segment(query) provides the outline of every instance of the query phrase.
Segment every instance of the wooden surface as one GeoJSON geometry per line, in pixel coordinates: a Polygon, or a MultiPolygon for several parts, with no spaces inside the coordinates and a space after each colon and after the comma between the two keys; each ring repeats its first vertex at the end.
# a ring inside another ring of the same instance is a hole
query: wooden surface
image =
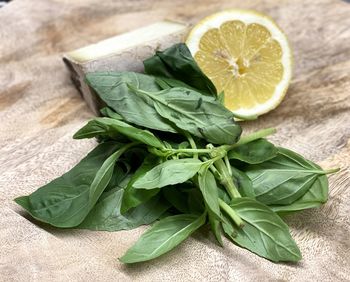
{"type": "Polygon", "coordinates": [[[272,281],[350,281],[350,216],[350,168],[350,4],[340,0],[308,1],[231,1],[186,0],[156,1],[136,0],[132,1],[62,0],[15,0],[0,10],[0,226],[0,281],[7,281],[195,281],[272,281]],[[294,78],[286,98],[279,108],[256,121],[243,124],[248,130],[274,126],[279,130],[271,140],[297,151],[326,168],[340,166],[342,171],[330,177],[330,201],[320,209],[310,210],[288,218],[293,234],[305,258],[297,265],[271,263],[225,241],[225,249],[218,247],[205,229],[197,233],[174,251],[154,261],[131,267],[124,266],[116,260],[138,238],[145,228],[113,233],[76,230],[58,230],[33,223],[12,200],[17,196],[27,194],[70,168],[94,146],[94,141],[75,141],[70,137],[92,114],[71,83],[68,72],[60,59],[62,53],[165,18],[194,22],[199,18],[224,8],[252,8],[271,15],[288,35],[294,50],[294,78]]]}

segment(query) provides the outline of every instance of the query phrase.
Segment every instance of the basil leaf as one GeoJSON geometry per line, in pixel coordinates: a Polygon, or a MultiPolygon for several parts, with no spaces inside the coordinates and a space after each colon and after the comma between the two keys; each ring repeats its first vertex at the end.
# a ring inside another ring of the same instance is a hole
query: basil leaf
{"type": "Polygon", "coordinates": [[[86,74],[86,82],[95,90],[98,95],[107,105],[121,116],[127,122],[153,129],[171,132],[176,132],[173,126],[155,111],[152,101],[144,97],[141,97],[129,89],[128,84],[146,91],[158,91],[161,89],[155,81],[154,77],[142,74],[130,72],[96,72],[86,74]]]}
{"type": "Polygon", "coordinates": [[[199,187],[204,199],[207,208],[210,212],[209,216],[211,217],[213,216],[220,221],[221,217],[221,216],[218,198],[219,198],[218,194],[218,190],[214,176],[209,170],[209,165],[205,165],[203,166],[202,166],[198,173],[198,183],[199,187]]]}
{"type": "Polygon", "coordinates": [[[227,109],[214,98],[201,95],[200,93],[189,89],[177,87],[164,90],[157,92],[150,92],[137,89],[130,85],[130,89],[142,96],[147,97],[153,100],[156,111],[163,117],[173,123],[178,127],[198,137],[204,138],[209,142],[217,144],[232,144],[238,141],[241,133],[241,127],[234,121],[232,112],[227,109]]]}
{"type": "Polygon", "coordinates": [[[253,187],[252,182],[248,176],[243,172],[231,166],[231,169],[233,181],[239,192],[242,196],[248,197],[255,198],[255,195],[253,187]]]}
{"type": "Polygon", "coordinates": [[[231,202],[231,198],[228,194],[226,190],[223,186],[219,185],[218,186],[218,192],[219,198],[223,200],[225,203],[229,204],[231,202]]]}
{"type": "Polygon", "coordinates": [[[226,235],[226,237],[234,241],[234,237],[238,236],[237,235],[237,227],[231,223],[231,219],[226,216],[228,215],[223,214],[222,217],[223,217],[223,221],[221,223],[222,228],[224,232],[226,235]]]}
{"type": "Polygon", "coordinates": [[[191,214],[202,214],[205,210],[205,208],[203,196],[202,194],[197,187],[193,187],[195,188],[189,189],[186,192],[188,196],[187,203],[188,207],[191,214]]]}
{"type": "Polygon", "coordinates": [[[111,178],[115,163],[123,152],[129,148],[132,144],[121,146],[120,144],[110,142],[100,144],[79,163],[68,172],[62,176],[45,185],[30,195],[15,199],[15,201],[23,207],[36,219],[54,226],[64,228],[77,226],[81,223],[92,208],[107,185],[111,178]],[[113,153],[117,148],[118,150],[113,153]]]}
{"type": "Polygon", "coordinates": [[[128,149],[135,144],[131,143],[126,145],[125,145],[115,152],[110,156],[104,162],[101,167],[97,172],[90,187],[89,192],[89,203],[90,209],[95,204],[102,193],[107,186],[112,176],[115,164],[122,154],[128,149]]]}
{"type": "Polygon", "coordinates": [[[174,79],[162,77],[155,77],[155,80],[161,89],[167,89],[177,87],[181,87],[191,89],[195,91],[199,91],[194,88],[190,86],[182,81],[174,79]]]}
{"type": "Polygon", "coordinates": [[[123,189],[116,189],[107,194],[110,194],[97,202],[97,203],[84,220],[78,227],[82,229],[99,230],[111,231],[126,230],[132,229],[145,224],[150,224],[156,220],[169,208],[169,204],[167,203],[158,195],[144,203],[122,215],[120,210],[124,191],[123,189]]]}
{"type": "Polygon", "coordinates": [[[220,222],[217,218],[212,212],[208,211],[208,216],[210,225],[216,239],[219,244],[219,245],[223,247],[223,243],[221,235],[221,226],[220,222]]]}
{"type": "Polygon", "coordinates": [[[180,145],[179,143],[177,147],[179,148],[177,149],[185,149],[190,147],[190,145],[188,141],[185,141],[181,142],[180,145]]]}
{"type": "Polygon", "coordinates": [[[236,147],[228,152],[228,159],[237,159],[246,163],[252,164],[256,164],[264,162],[275,157],[278,151],[276,147],[265,139],[259,139],[236,147]]]}
{"type": "Polygon", "coordinates": [[[276,157],[263,163],[255,165],[251,165],[246,168],[245,171],[248,176],[252,181],[255,194],[257,200],[268,205],[289,205],[302,196],[309,190],[318,176],[324,174],[323,170],[317,167],[311,162],[305,159],[299,155],[287,149],[279,148],[279,152],[276,157]]]}
{"type": "Polygon", "coordinates": [[[128,180],[130,177],[130,169],[129,165],[124,163],[119,160],[118,161],[115,165],[114,170],[112,174],[112,176],[109,182],[104,191],[104,193],[108,191],[124,185],[125,181],[127,181],[126,183],[130,180],[128,180]]]}
{"type": "Polygon", "coordinates": [[[319,207],[327,201],[328,197],[328,180],[326,175],[319,175],[316,179],[308,191],[300,198],[295,201],[289,205],[271,205],[270,208],[274,211],[283,214],[299,211],[312,208],[319,207]]]}
{"type": "Polygon", "coordinates": [[[236,230],[238,235],[230,238],[237,244],[253,252],[274,262],[285,261],[295,262],[301,260],[301,253],[292,237],[290,235],[288,226],[281,220],[282,219],[266,206],[250,198],[235,198],[230,205],[235,211],[245,222],[245,227],[236,230]]]}
{"type": "Polygon", "coordinates": [[[215,179],[213,175],[209,170],[209,165],[205,165],[199,170],[198,175],[198,184],[202,194],[206,206],[208,210],[208,216],[211,228],[219,244],[223,246],[221,235],[221,226],[220,228],[221,214],[218,199],[219,197],[217,184],[215,179]]]}
{"type": "Polygon", "coordinates": [[[106,117],[112,118],[118,120],[123,120],[122,116],[121,116],[114,111],[110,108],[109,107],[105,107],[101,109],[100,110],[101,114],[106,117]]]}
{"type": "Polygon", "coordinates": [[[151,132],[147,130],[143,130],[132,126],[122,121],[110,118],[103,117],[105,118],[96,118],[90,121],[73,136],[74,139],[78,139],[89,138],[95,137],[99,135],[106,135],[112,137],[118,135],[118,133],[124,135],[133,140],[139,141],[150,146],[158,148],[164,148],[164,146],[160,140],[151,132]]]}
{"type": "Polygon", "coordinates": [[[94,119],[94,120],[89,121],[86,125],[77,131],[73,136],[74,139],[95,138],[94,137],[101,141],[108,140],[114,139],[113,140],[124,143],[128,141],[128,139],[124,136],[120,134],[117,130],[111,130],[106,126],[94,119]]]}
{"type": "Polygon", "coordinates": [[[171,250],[187,238],[200,227],[205,224],[206,214],[204,213],[200,216],[189,214],[184,214],[172,216],[163,219],[156,223],[140,237],[140,238],[120,259],[121,262],[126,263],[132,263],[146,261],[156,258],[171,250]]]}
{"type": "Polygon", "coordinates": [[[204,163],[197,159],[187,158],[189,159],[179,159],[169,160],[162,163],[147,172],[142,176],[135,181],[132,187],[139,189],[148,189],[161,188],[165,186],[172,185],[184,182],[193,177],[199,170],[204,163]]]}
{"type": "Polygon", "coordinates": [[[157,51],[155,55],[149,58],[144,61],[145,72],[148,74],[169,78],[174,78],[183,82],[198,90],[204,94],[214,96],[216,96],[217,92],[215,87],[211,80],[202,72],[192,56],[187,46],[183,43],[179,43],[163,51],[157,51]]]}
{"type": "MultiPolygon", "coordinates": [[[[184,192],[180,190],[176,187],[181,185],[177,185],[175,186],[171,186],[165,187],[161,190],[166,200],[181,213],[189,213],[187,202],[188,195],[184,192]]],[[[151,191],[153,190],[148,190],[151,191]]]]}
{"type": "Polygon", "coordinates": [[[219,93],[218,96],[218,101],[223,105],[225,105],[225,95],[223,91],[219,93]]]}
{"type": "Polygon", "coordinates": [[[135,207],[146,201],[158,193],[160,189],[152,189],[148,190],[144,189],[135,189],[134,184],[138,179],[146,174],[150,170],[159,164],[159,158],[153,155],[149,154],[144,160],[140,167],[136,171],[125,189],[121,210],[123,214],[131,208],[135,207]]]}

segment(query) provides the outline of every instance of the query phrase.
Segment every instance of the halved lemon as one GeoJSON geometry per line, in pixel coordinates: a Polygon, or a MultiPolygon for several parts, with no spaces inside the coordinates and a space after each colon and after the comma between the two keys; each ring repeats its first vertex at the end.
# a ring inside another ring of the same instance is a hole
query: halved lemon
{"type": "Polygon", "coordinates": [[[219,93],[224,90],[225,106],[237,115],[244,117],[261,115],[275,108],[281,102],[284,97],[290,81],[292,72],[292,54],[286,37],[273,20],[266,16],[253,11],[243,10],[227,10],[212,15],[203,19],[189,33],[186,43],[199,66],[202,70],[213,82],[219,93]]]}

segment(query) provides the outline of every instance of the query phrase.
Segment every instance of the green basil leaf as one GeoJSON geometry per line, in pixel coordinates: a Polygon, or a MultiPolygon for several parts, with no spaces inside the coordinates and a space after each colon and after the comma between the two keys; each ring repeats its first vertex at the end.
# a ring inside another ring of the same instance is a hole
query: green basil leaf
{"type": "Polygon", "coordinates": [[[242,196],[248,197],[255,198],[255,195],[252,182],[248,176],[243,172],[231,166],[232,175],[233,181],[239,192],[242,196]]]}
{"type": "Polygon", "coordinates": [[[148,97],[153,100],[156,111],[163,117],[175,124],[179,128],[188,132],[198,137],[204,138],[209,142],[217,144],[232,144],[238,141],[241,133],[241,127],[234,121],[232,112],[219,103],[215,98],[204,96],[198,92],[188,89],[179,87],[166,89],[159,92],[149,92],[137,89],[130,85],[130,89],[141,96],[148,97]]]}
{"type": "Polygon", "coordinates": [[[124,162],[118,161],[115,165],[114,170],[112,174],[112,176],[109,182],[104,191],[104,193],[115,188],[122,186],[130,177],[130,168],[128,164],[124,164],[124,162]]]}
{"type": "Polygon", "coordinates": [[[276,157],[260,164],[248,166],[245,171],[248,176],[252,181],[256,199],[261,202],[268,205],[289,205],[302,196],[310,189],[316,178],[320,175],[324,174],[323,170],[317,167],[311,162],[305,159],[299,155],[287,149],[279,148],[279,152],[276,157]]]}
{"type": "Polygon", "coordinates": [[[169,78],[174,78],[183,82],[198,90],[204,94],[216,96],[217,92],[215,87],[211,80],[202,72],[192,56],[187,46],[183,43],[178,43],[163,51],[157,51],[155,55],[149,58],[144,61],[145,72],[152,75],[169,78]]]}
{"type": "Polygon", "coordinates": [[[137,179],[133,185],[134,188],[143,189],[148,189],[161,188],[165,186],[172,185],[184,182],[193,177],[199,170],[204,163],[197,159],[187,158],[189,159],[179,159],[169,160],[162,163],[158,165],[144,174],[144,175],[137,179]]]}
{"type": "Polygon", "coordinates": [[[268,206],[274,211],[283,214],[299,211],[312,208],[319,207],[327,201],[328,197],[328,180],[326,175],[319,175],[316,179],[308,191],[300,198],[295,201],[289,205],[274,205],[268,206]]]}
{"type": "Polygon", "coordinates": [[[198,175],[198,184],[202,194],[206,206],[208,210],[208,216],[211,228],[219,244],[223,246],[221,235],[221,225],[220,227],[221,215],[220,208],[218,200],[219,196],[217,184],[214,176],[209,170],[209,165],[205,165],[199,170],[198,175]]]}
{"type": "Polygon", "coordinates": [[[180,142],[182,143],[178,144],[177,148],[178,146],[178,149],[185,149],[190,147],[190,143],[187,141],[183,141],[185,142],[180,142]]]}
{"type": "Polygon", "coordinates": [[[217,97],[218,101],[223,105],[225,105],[225,96],[224,91],[223,91],[219,93],[217,97]]]}
{"type": "Polygon", "coordinates": [[[221,223],[222,229],[226,235],[226,237],[234,241],[234,237],[238,236],[237,235],[237,226],[230,222],[232,221],[231,219],[226,216],[228,215],[223,214],[222,216],[223,220],[221,223]]]}
{"type": "Polygon", "coordinates": [[[124,214],[121,214],[121,207],[124,190],[115,189],[101,200],[100,199],[84,220],[78,227],[82,229],[99,230],[111,231],[126,230],[132,229],[145,224],[150,224],[156,220],[169,208],[169,204],[164,201],[159,195],[157,195],[149,200],[124,214]]]}
{"type": "Polygon", "coordinates": [[[225,203],[229,204],[231,202],[231,198],[224,187],[220,185],[218,185],[218,192],[219,198],[223,200],[225,203]]]}
{"type": "Polygon", "coordinates": [[[322,170],[319,166],[311,161],[304,158],[304,157],[297,153],[288,149],[281,147],[277,147],[278,151],[278,155],[285,156],[286,160],[285,161],[289,163],[289,166],[300,167],[308,168],[312,167],[316,169],[317,170],[322,170]]]}
{"type": "Polygon", "coordinates": [[[154,77],[138,73],[128,72],[95,72],[86,74],[86,81],[95,91],[98,95],[107,105],[121,116],[124,121],[144,127],[163,131],[176,132],[173,126],[156,112],[152,101],[146,97],[141,97],[129,89],[128,84],[146,91],[159,91],[161,89],[155,81],[154,77]]]}
{"type": "Polygon", "coordinates": [[[16,202],[22,206],[36,219],[54,226],[65,228],[77,226],[81,223],[92,208],[106,187],[112,176],[115,164],[121,154],[130,147],[131,144],[122,146],[117,143],[110,142],[100,144],[79,163],[68,172],[62,176],[45,185],[30,195],[15,199],[16,202]]]}
{"type": "Polygon", "coordinates": [[[99,141],[112,140],[111,139],[119,142],[124,143],[128,142],[128,139],[123,136],[119,131],[111,129],[108,126],[101,123],[94,119],[94,120],[89,121],[86,125],[77,131],[73,136],[74,140],[75,139],[94,138],[95,136],[99,141]]]}
{"type": "Polygon", "coordinates": [[[122,116],[121,116],[110,108],[109,107],[105,107],[101,109],[100,110],[101,114],[106,117],[112,118],[118,120],[123,120],[122,116]]]}
{"type": "Polygon", "coordinates": [[[276,147],[265,139],[259,139],[236,147],[232,150],[228,152],[228,159],[237,159],[246,163],[252,164],[256,164],[264,162],[275,157],[278,151],[276,147]]]}
{"type": "Polygon", "coordinates": [[[152,189],[148,190],[144,189],[135,189],[134,184],[138,179],[146,174],[150,170],[159,164],[160,161],[159,158],[153,155],[149,154],[144,160],[140,167],[136,171],[125,189],[121,210],[123,214],[131,208],[135,207],[141,204],[149,199],[158,193],[160,189],[152,189]]]}
{"type": "Polygon", "coordinates": [[[219,245],[223,247],[223,243],[221,235],[221,224],[220,220],[218,220],[216,216],[210,211],[208,211],[208,216],[210,225],[216,239],[219,244],[219,245]]]}
{"type": "MultiPolygon", "coordinates": [[[[189,213],[187,202],[188,195],[184,192],[178,188],[182,186],[181,185],[177,185],[175,186],[171,186],[165,187],[161,190],[166,200],[181,213],[189,213]]],[[[151,191],[153,190],[148,190],[151,191]]]]}
{"type": "Polygon", "coordinates": [[[274,262],[285,261],[295,262],[301,260],[301,253],[292,237],[291,237],[288,226],[283,222],[279,216],[263,204],[249,198],[235,198],[230,205],[240,217],[244,220],[245,224],[244,228],[236,229],[238,235],[230,238],[237,244],[253,252],[274,262]]]}
{"type": "Polygon", "coordinates": [[[155,80],[161,89],[167,89],[177,87],[182,87],[190,89],[197,91],[196,89],[183,82],[182,81],[170,78],[160,77],[155,77],[155,80]]]}
{"type": "Polygon", "coordinates": [[[205,224],[206,214],[204,213],[200,216],[189,214],[184,214],[172,216],[163,219],[156,223],[140,237],[140,238],[120,259],[121,262],[126,263],[133,263],[151,260],[168,252],[174,248],[187,238],[200,227],[205,224]]]}
{"type": "Polygon", "coordinates": [[[115,152],[104,161],[101,167],[97,172],[90,187],[89,192],[89,209],[91,209],[95,204],[102,193],[107,186],[112,177],[112,176],[114,169],[115,164],[122,154],[128,149],[135,144],[131,143],[126,145],[125,145],[115,152]]]}
{"type": "Polygon", "coordinates": [[[194,188],[186,190],[186,192],[188,196],[187,204],[189,208],[190,213],[193,214],[202,214],[205,210],[205,208],[203,196],[200,190],[196,187],[194,187],[194,188]]]}
{"type": "Polygon", "coordinates": [[[209,171],[209,165],[205,165],[203,166],[202,166],[198,173],[198,183],[199,187],[204,199],[205,204],[207,208],[210,212],[209,216],[211,217],[214,216],[217,220],[221,220],[221,215],[219,203],[218,198],[219,198],[218,193],[218,189],[214,175],[209,171]]]}
{"type": "Polygon", "coordinates": [[[106,135],[111,137],[115,136],[119,133],[133,140],[141,142],[150,146],[158,148],[164,148],[164,146],[160,140],[151,132],[147,130],[143,130],[130,125],[122,121],[110,118],[103,117],[105,118],[96,118],[90,121],[73,136],[74,139],[78,139],[89,138],[95,137],[99,135],[106,135]]]}

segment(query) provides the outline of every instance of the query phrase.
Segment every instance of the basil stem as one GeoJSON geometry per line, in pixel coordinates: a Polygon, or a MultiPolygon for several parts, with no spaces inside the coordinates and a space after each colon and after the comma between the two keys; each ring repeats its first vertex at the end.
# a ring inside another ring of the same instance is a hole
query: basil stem
{"type": "MultiPolygon", "coordinates": [[[[195,142],[193,138],[189,133],[185,133],[185,135],[188,140],[190,144],[192,149],[197,149],[196,143],[195,142]]],[[[193,157],[197,159],[198,159],[198,153],[194,153],[193,157]]]]}
{"type": "Polygon", "coordinates": [[[227,168],[229,175],[232,176],[231,164],[230,164],[227,154],[226,154],[224,158],[225,164],[227,168]]]}
{"type": "Polygon", "coordinates": [[[332,174],[338,172],[340,170],[339,166],[338,168],[328,169],[329,170],[324,170],[324,174],[332,174]]]}
{"type": "Polygon", "coordinates": [[[237,198],[241,197],[241,196],[233,182],[232,178],[229,173],[227,168],[223,160],[221,159],[215,161],[214,164],[216,168],[219,172],[221,176],[220,183],[225,187],[231,198],[237,198]]]}
{"type": "MultiPolygon", "coordinates": [[[[220,181],[222,176],[221,175],[218,170],[217,170],[213,164],[212,163],[209,167],[209,168],[214,175],[216,179],[218,179],[220,181]]],[[[208,158],[203,156],[202,158],[201,156],[201,160],[204,162],[208,161],[209,160],[208,158]]]]}
{"type": "Polygon", "coordinates": [[[163,151],[167,151],[171,153],[172,154],[182,153],[195,154],[207,154],[212,152],[212,149],[173,149],[165,148],[161,150],[163,151]]]}
{"type": "Polygon", "coordinates": [[[221,147],[225,149],[227,151],[229,151],[236,147],[253,141],[273,134],[276,133],[276,129],[274,128],[267,128],[255,132],[245,136],[242,136],[238,142],[234,144],[230,145],[223,145],[219,147],[221,147]]]}
{"type": "Polygon", "coordinates": [[[244,226],[244,222],[243,221],[232,208],[221,199],[219,197],[219,205],[222,210],[233,220],[238,227],[242,228],[244,226]]]}

